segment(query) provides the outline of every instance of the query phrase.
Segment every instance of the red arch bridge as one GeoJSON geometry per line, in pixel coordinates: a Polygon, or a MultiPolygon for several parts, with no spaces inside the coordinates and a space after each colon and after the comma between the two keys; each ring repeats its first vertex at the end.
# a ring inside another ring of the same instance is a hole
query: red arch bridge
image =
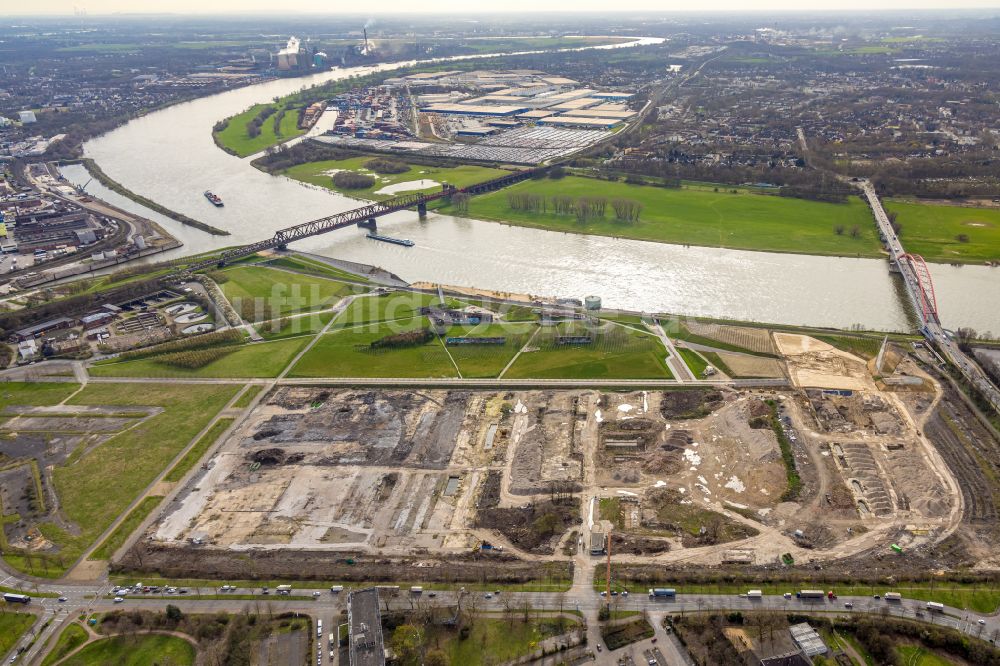
{"type": "Polygon", "coordinates": [[[930,272],[926,263],[922,256],[908,253],[903,255],[903,259],[907,262],[915,284],[907,285],[915,295],[915,299],[924,323],[940,324],[934,288],[930,272]]]}

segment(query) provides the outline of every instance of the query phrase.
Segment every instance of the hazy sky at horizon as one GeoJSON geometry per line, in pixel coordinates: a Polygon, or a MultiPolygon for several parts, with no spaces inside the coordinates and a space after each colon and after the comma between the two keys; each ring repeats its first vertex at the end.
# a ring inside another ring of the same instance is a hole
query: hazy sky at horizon
{"type": "Polygon", "coordinates": [[[472,13],[477,12],[602,11],[725,11],[744,12],[748,11],[877,10],[983,8],[1000,8],[1000,0],[849,0],[702,0],[694,4],[675,0],[620,0],[612,4],[604,0],[506,0],[502,2],[471,5],[467,0],[424,0],[418,4],[410,0],[381,0],[377,3],[358,4],[325,0],[296,0],[294,6],[267,0],[45,0],[39,3],[7,1],[0,8],[0,16],[9,15],[55,14],[70,15],[82,9],[91,15],[114,13],[195,13],[200,14],[270,12],[353,14],[413,13],[416,6],[421,13],[450,12],[472,13]]]}

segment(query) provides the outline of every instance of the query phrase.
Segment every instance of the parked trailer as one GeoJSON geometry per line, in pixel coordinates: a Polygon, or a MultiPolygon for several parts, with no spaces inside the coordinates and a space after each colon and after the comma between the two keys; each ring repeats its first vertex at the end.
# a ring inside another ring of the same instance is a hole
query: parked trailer
{"type": "Polygon", "coordinates": [[[3,593],[3,599],[8,603],[18,603],[27,604],[31,602],[31,597],[26,595],[19,594],[13,593],[3,593]]]}
{"type": "Polygon", "coordinates": [[[676,596],[676,590],[673,588],[654,588],[649,590],[649,598],[672,598],[676,596]]]}
{"type": "Polygon", "coordinates": [[[746,595],[748,599],[758,600],[762,599],[763,595],[761,590],[749,590],[746,595]]]}
{"type": "Polygon", "coordinates": [[[897,592],[886,592],[883,596],[886,601],[902,601],[902,595],[897,592]]]}
{"type": "Polygon", "coordinates": [[[796,597],[800,599],[822,599],[826,596],[826,592],[822,590],[813,590],[803,589],[796,593],[796,597]]]}
{"type": "Polygon", "coordinates": [[[939,602],[927,602],[926,607],[928,611],[937,612],[943,612],[944,608],[943,604],[939,602]]]}

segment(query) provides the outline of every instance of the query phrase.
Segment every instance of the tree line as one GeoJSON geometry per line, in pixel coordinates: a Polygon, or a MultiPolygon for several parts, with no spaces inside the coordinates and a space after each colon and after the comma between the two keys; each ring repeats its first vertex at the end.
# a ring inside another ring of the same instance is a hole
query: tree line
{"type": "Polygon", "coordinates": [[[363,174],[350,171],[340,171],[332,176],[332,181],[335,186],[342,189],[364,189],[372,187],[375,183],[375,177],[367,174],[363,174]]]}
{"type": "Polygon", "coordinates": [[[548,197],[533,192],[507,192],[508,209],[533,213],[548,213],[550,210],[557,215],[575,215],[580,223],[605,219],[609,203],[615,220],[621,222],[638,222],[644,205],[632,199],[582,196],[578,198],[560,194],[548,197]]]}
{"type": "Polygon", "coordinates": [[[285,109],[284,109],[274,114],[273,115],[273,131],[276,137],[282,137],[281,126],[282,121],[285,115],[285,109]]]}
{"type": "Polygon", "coordinates": [[[246,129],[247,135],[251,138],[257,138],[261,133],[261,127],[268,118],[277,112],[277,108],[269,105],[261,109],[256,116],[246,123],[246,129]]]}

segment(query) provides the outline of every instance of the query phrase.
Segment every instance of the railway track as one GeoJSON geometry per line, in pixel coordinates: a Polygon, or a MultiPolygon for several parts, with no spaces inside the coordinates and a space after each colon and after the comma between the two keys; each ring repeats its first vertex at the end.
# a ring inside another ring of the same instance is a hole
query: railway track
{"type": "Polygon", "coordinates": [[[959,482],[965,505],[963,521],[973,524],[995,524],[998,516],[996,504],[995,489],[980,465],[979,456],[971,442],[962,432],[959,425],[961,420],[955,413],[952,407],[943,403],[940,410],[929,419],[925,427],[925,433],[933,443],[959,482]]]}

